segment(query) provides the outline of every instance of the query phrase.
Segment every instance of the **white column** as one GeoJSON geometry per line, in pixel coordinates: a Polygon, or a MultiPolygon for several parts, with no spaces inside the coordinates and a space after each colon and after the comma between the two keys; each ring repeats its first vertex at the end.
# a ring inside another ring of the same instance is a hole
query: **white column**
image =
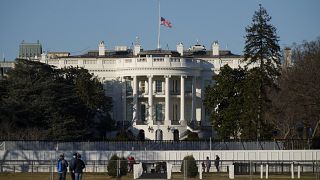
{"type": "Polygon", "coordinates": [[[170,107],[170,78],[169,80],[170,76],[165,76],[165,124],[169,124],[171,125],[170,121],[169,123],[170,119],[170,109],[169,111],[170,107]]]}
{"type": "Polygon", "coordinates": [[[261,163],[260,168],[260,179],[263,179],[263,165],[261,163]]]}
{"type": "Polygon", "coordinates": [[[301,168],[299,164],[298,166],[298,170],[297,175],[298,179],[300,179],[300,174],[301,168]]]}
{"type": "Polygon", "coordinates": [[[180,123],[183,123],[185,120],[185,77],[183,76],[181,76],[180,87],[180,123]]]}
{"type": "Polygon", "coordinates": [[[123,116],[122,121],[126,121],[126,111],[127,113],[126,108],[126,102],[127,104],[126,99],[126,81],[125,77],[122,77],[122,96],[123,110],[123,114],[122,112],[123,116]]]}
{"type": "Polygon", "coordinates": [[[193,76],[192,81],[192,114],[191,112],[192,116],[191,121],[196,121],[196,78],[197,77],[193,76]]]}
{"type": "Polygon", "coordinates": [[[148,110],[149,117],[148,119],[150,124],[150,122],[154,123],[152,122],[153,118],[153,82],[152,84],[153,80],[152,78],[154,77],[151,75],[149,76],[148,77],[148,110]]]}
{"type": "Polygon", "coordinates": [[[134,125],[136,125],[138,110],[138,85],[137,76],[133,76],[133,118],[132,120],[134,125]]]}

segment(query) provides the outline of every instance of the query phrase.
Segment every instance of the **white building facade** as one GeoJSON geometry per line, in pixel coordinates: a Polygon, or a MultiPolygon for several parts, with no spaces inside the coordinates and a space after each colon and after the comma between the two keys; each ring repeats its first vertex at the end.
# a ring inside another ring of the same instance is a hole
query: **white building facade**
{"type": "Polygon", "coordinates": [[[226,50],[220,50],[217,42],[213,43],[211,49],[207,50],[201,45],[192,46],[189,50],[185,50],[182,43],[177,44],[177,51],[165,50],[153,50],[143,51],[138,43],[131,50],[124,46],[118,46],[113,50],[106,50],[103,40],[99,45],[98,51],[90,51],[86,54],[77,56],[57,56],[49,58],[44,53],[39,61],[61,68],[70,66],[77,67],[83,67],[98,77],[105,87],[106,95],[112,97],[113,105],[112,116],[119,126],[129,126],[129,129],[136,135],[138,139],[163,140],[177,140],[185,138],[190,131],[195,132],[201,132],[201,128],[210,126],[209,115],[205,111],[203,104],[205,87],[213,83],[212,78],[215,74],[219,73],[220,68],[226,64],[233,68],[240,66],[245,66],[242,62],[243,57],[239,55],[235,55],[226,50]]]}

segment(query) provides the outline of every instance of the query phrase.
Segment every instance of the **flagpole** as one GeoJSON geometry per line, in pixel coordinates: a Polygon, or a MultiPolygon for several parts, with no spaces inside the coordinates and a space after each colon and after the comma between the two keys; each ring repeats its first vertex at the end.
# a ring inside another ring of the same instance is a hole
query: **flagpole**
{"type": "Polygon", "coordinates": [[[160,50],[160,17],[161,19],[160,14],[160,0],[158,0],[158,38],[157,45],[157,49],[160,50]]]}

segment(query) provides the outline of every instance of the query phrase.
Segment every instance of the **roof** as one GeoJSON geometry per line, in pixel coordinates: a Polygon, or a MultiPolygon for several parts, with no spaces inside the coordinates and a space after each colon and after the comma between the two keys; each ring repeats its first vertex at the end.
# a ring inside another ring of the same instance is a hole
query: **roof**
{"type": "MultiPolygon", "coordinates": [[[[86,53],[81,55],[70,56],[68,57],[87,58],[98,58],[102,57],[107,58],[130,58],[134,57],[132,49],[129,49],[125,51],[105,50],[105,55],[103,56],[99,56],[99,51],[97,50],[91,50],[86,53]]],[[[242,55],[239,55],[231,53],[231,51],[227,50],[221,50],[219,51],[219,55],[214,56],[213,54],[212,56],[212,50],[198,50],[200,51],[185,50],[183,55],[182,57],[195,58],[205,58],[226,57],[231,57],[235,58],[238,57],[242,57],[242,55]]],[[[167,55],[167,56],[176,57],[181,57],[177,51],[173,50],[166,50],[157,49],[153,50],[141,50],[141,52],[137,55],[141,57],[147,57],[145,56],[151,55],[154,57],[163,57],[167,55]]]]}
{"type": "Polygon", "coordinates": [[[212,50],[195,51],[193,51],[187,50],[186,52],[185,50],[183,56],[186,57],[202,58],[206,58],[223,57],[242,57],[242,55],[233,54],[230,50],[221,50],[219,51],[219,55],[212,55],[212,50]]]}

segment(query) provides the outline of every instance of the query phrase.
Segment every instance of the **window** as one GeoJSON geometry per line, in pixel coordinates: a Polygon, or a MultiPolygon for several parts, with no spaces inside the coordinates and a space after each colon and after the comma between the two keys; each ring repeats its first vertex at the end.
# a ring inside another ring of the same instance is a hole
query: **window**
{"type": "Polygon", "coordinates": [[[126,85],[126,94],[128,95],[132,95],[133,89],[132,91],[131,81],[125,81],[126,85]]]}
{"type": "Polygon", "coordinates": [[[164,119],[163,113],[164,115],[163,110],[163,106],[164,108],[163,104],[156,104],[156,121],[163,121],[164,119]]]}
{"type": "Polygon", "coordinates": [[[156,91],[157,93],[162,92],[162,81],[160,80],[156,80],[156,91]]]}
{"type": "Polygon", "coordinates": [[[143,104],[141,106],[141,121],[144,122],[146,121],[146,106],[147,105],[143,104]]]}
{"type": "Polygon", "coordinates": [[[111,94],[113,89],[113,84],[112,86],[113,82],[111,81],[105,81],[105,86],[104,87],[106,95],[107,94],[111,94]]]}
{"type": "Polygon", "coordinates": [[[189,93],[193,92],[192,91],[192,80],[191,79],[187,79],[185,83],[185,91],[189,93]]]}
{"type": "Polygon", "coordinates": [[[130,121],[130,123],[133,119],[133,104],[129,103],[128,105],[127,103],[126,112],[126,121],[130,121]]]}
{"type": "Polygon", "coordinates": [[[141,93],[145,93],[145,81],[140,81],[140,88],[139,88],[141,93]]]}
{"type": "Polygon", "coordinates": [[[178,104],[174,104],[176,103],[172,104],[172,114],[173,116],[172,121],[178,121],[178,104]]]}

